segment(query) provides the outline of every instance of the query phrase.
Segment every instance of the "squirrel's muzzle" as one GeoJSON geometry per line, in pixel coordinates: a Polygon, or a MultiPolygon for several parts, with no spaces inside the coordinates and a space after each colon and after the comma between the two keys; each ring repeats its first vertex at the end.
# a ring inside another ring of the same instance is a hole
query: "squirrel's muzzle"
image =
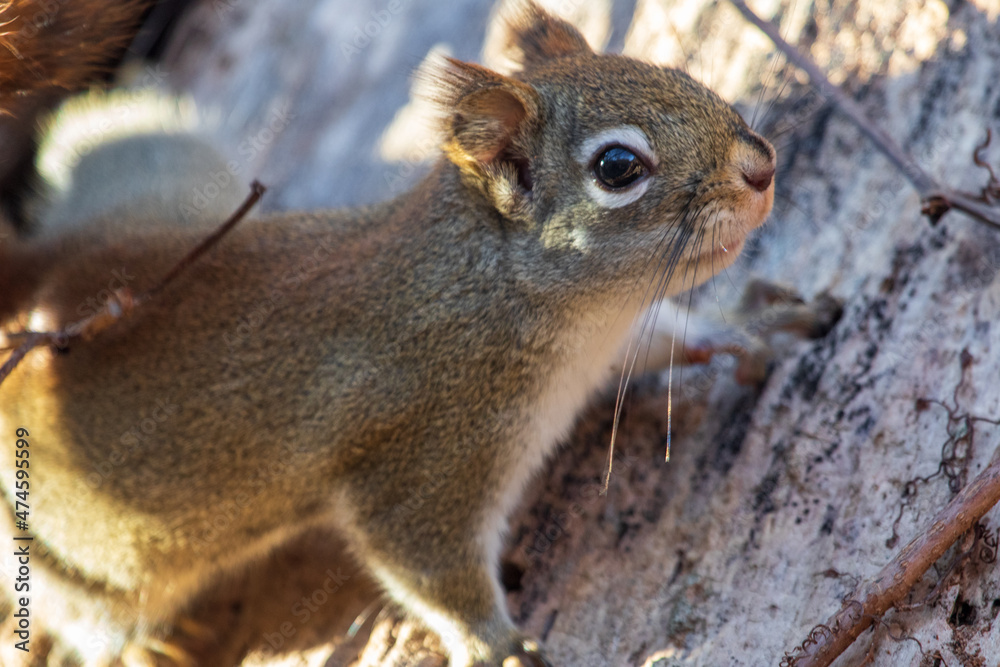
{"type": "Polygon", "coordinates": [[[748,167],[744,167],[742,173],[744,181],[755,190],[759,192],[764,192],[769,188],[772,182],[775,170],[774,164],[762,164],[748,167]]]}

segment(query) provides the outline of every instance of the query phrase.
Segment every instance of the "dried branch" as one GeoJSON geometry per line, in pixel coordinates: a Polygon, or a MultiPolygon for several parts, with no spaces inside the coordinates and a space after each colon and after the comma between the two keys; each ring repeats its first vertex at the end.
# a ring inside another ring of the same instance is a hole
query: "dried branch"
{"type": "Polygon", "coordinates": [[[33,348],[49,339],[46,334],[42,333],[31,332],[25,338],[25,342],[14,350],[6,362],[0,368],[0,384],[5,379],[27,354],[33,348]]]}
{"type": "Polygon", "coordinates": [[[242,220],[259,200],[267,188],[258,181],[254,180],[251,184],[251,192],[238,209],[230,217],[226,222],[185,256],[161,281],[158,285],[152,288],[141,297],[142,302],[160,292],[184,270],[211,248],[238,223],[242,220]]]}
{"type": "Polygon", "coordinates": [[[1000,447],[995,452],[988,467],[968,485],[942,510],[937,514],[933,522],[896,555],[881,571],[873,581],[861,584],[819,631],[813,631],[808,639],[781,663],[796,667],[824,667],[831,664],[848,646],[878,618],[900,602],[929,567],[941,557],[945,551],[1000,501],[1000,447]]]}
{"type": "Polygon", "coordinates": [[[101,309],[94,314],[74,322],[59,330],[41,332],[27,331],[4,335],[0,331],[0,344],[9,341],[21,341],[0,369],[0,384],[32,349],[46,343],[64,349],[72,339],[89,340],[116,322],[132,314],[136,309],[156,296],[181,273],[221,240],[236,224],[242,220],[263,195],[265,187],[256,180],[251,185],[251,192],[240,207],[215,231],[195,247],[174,266],[160,282],[144,293],[134,297],[128,288],[115,290],[101,309]]]}
{"type": "Polygon", "coordinates": [[[907,178],[917,190],[922,200],[922,211],[934,223],[950,209],[957,209],[982,222],[1000,230],[1000,209],[988,205],[975,196],[946,187],[940,184],[901,149],[896,142],[870,120],[858,104],[830,81],[814,62],[783,39],[775,25],[760,18],[747,5],[744,0],[730,0],[731,4],[751,23],[761,30],[793,64],[808,75],[812,83],[824,97],[849,118],[907,178]]]}

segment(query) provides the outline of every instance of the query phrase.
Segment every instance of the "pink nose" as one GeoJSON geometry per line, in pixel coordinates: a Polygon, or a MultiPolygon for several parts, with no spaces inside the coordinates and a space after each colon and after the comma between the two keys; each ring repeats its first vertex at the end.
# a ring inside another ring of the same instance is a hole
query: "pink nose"
{"type": "Polygon", "coordinates": [[[762,165],[756,168],[743,171],[743,178],[748,185],[759,192],[765,192],[771,185],[775,170],[773,166],[769,165],[762,165]]]}

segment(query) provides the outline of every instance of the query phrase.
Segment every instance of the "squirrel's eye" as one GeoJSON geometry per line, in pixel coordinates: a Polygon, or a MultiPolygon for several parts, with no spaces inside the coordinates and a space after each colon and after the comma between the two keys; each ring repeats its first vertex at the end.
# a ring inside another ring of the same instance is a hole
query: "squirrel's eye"
{"type": "Polygon", "coordinates": [[[593,173],[599,183],[608,189],[617,190],[627,187],[635,182],[647,173],[647,168],[641,159],[629,149],[619,145],[615,145],[608,148],[598,155],[593,167],[593,173]]]}

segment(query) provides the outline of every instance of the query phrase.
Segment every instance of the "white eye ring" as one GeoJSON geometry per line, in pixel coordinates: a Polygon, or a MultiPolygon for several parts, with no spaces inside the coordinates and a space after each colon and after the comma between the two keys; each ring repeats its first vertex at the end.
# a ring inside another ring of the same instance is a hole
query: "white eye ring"
{"type": "Polygon", "coordinates": [[[628,149],[645,162],[651,168],[655,168],[657,164],[656,156],[646,135],[639,127],[632,125],[624,125],[606,129],[586,139],[580,147],[577,154],[577,160],[584,168],[587,174],[586,189],[590,197],[599,205],[606,208],[618,208],[635,202],[647,191],[650,181],[648,176],[641,178],[633,184],[618,191],[611,191],[600,185],[591,171],[592,166],[602,152],[613,146],[618,145],[628,149]]]}

